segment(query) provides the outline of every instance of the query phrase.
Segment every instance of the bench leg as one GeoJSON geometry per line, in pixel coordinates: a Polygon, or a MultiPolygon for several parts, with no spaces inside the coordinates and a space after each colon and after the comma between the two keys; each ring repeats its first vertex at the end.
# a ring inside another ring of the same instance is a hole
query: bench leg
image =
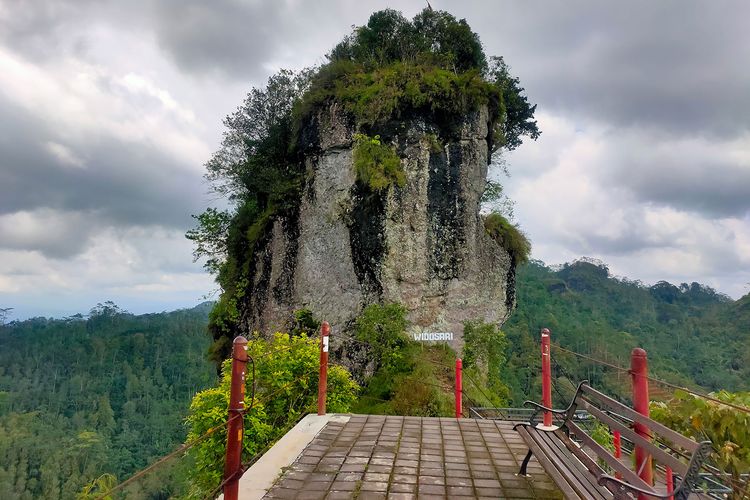
{"type": "Polygon", "coordinates": [[[519,470],[519,475],[523,476],[527,476],[527,467],[530,460],[532,456],[532,452],[530,448],[522,463],[520,471],[519,470]]]}

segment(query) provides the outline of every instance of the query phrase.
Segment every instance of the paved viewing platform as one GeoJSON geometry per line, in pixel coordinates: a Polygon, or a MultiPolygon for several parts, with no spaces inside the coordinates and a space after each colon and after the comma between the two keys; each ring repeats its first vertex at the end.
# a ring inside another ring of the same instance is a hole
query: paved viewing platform
{"type": "Polygon", "coordinates": [[[321,417],[310,415],[304,419],[252,467],[240,479],[240,499],[248,500],[256,498],[283,499],[337,499],[481,498],[558,499],[563,497],[552,481],[534,459],[529,466],[529,478],[516,475],[528,449],[509,422],[492,420],[364,415],[328,415],[321,417]]]}

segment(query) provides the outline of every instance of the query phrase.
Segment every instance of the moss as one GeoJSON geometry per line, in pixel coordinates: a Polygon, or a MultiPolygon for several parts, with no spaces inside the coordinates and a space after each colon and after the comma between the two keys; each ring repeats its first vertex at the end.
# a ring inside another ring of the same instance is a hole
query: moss
{"type": "Polygon", "coordinates": [[[493,212],[485,217],[484,222],[486,232],[509,253],[514,265],[520,265],[528,262],[531,249],[531,244],[526,236],[517,225],[511,224],[507,219],[497,212],[493,212]]]}
{"type": "Polygon", "coordinates": [[[428,205],[427,210],[430,225],[428,258],[431,272],[437,277],[446,281],[459,277],[461,257],[466,240],[465,235],[464,219],[467,208],[460,184],[463,149],[459,143],[451,143],[440,153],[431,153],[429,159],[429,176],[427,186],[428,205]]]}
{"type": "Polygon", "coordinates": [[[355,134],[355,144],[353,152],[353,160],[357,181],[375,191],[381,191],[393,185],[403,187],[406,182],[406,176],[401,164],[400,159],[395,150],[391,147],[382,143],[379,136],[370,137],[363,134],[355,134]]]}
{"type": "Polygon", "coordinates": [[[444,147],[437,136],[438,135],[432,134],[428,134],[425,136],[429,146],[431,152],[437,154],[442,152],[444,147]]]}
{"type": "Polygon", "coordinates": [[[381,268],[387,249],[387,244],[385,236],[385,211],[386,192],[373,191],[367,185],[357,182],[352,187],[350,192],[352,207],[346,219],[354,269],[356,275],[365,299],[365,303],[376,302],[382,298],[381,268]]]}

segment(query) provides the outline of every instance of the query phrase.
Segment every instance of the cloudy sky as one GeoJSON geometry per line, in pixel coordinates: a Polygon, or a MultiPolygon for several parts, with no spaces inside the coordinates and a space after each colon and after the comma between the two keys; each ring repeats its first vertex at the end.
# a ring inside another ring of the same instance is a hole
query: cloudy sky
{"type": "MultiPolygon", "coordinates": [[[[255,0],[135,0],[128,2],[84,0],[0,0],[0,307],[14,307],[15,319],[36,315],[57,316],[87,311],[98,302],[111,300],[136,313],[194,306],[216,287],[191,256],[191,246],[183,234],[193,225],[190,216],[216,204],[202,179],[203,165],[220,140],[223,118],[240,103],[245,93],[280,68],[300,68],[324,62],[323,56],[353,25],[365,23],[371,11],[394,5],[411,18],[425,2],[255,0]]],[[[516,204],[516,218],[534,243],[533,257],[554,265],[586,255],[604,260],[615,274],[652,283],[659,280],[704,282],[736,298],[750,291],[750,40],[750,3],[742,1],[578,2],[432,0],[431,4],[465,18],[480,35],[488,54],[503,55],[537,107],[542,137],[506,157],[512,177],[502,180],[516,204]]]]}

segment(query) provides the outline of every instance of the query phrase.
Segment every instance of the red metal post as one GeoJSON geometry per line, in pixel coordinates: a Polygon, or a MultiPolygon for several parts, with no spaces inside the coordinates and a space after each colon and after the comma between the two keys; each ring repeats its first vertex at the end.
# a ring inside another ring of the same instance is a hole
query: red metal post
{"type": "MultiPolygon", "coordinates": [[[[674,492],[674,483],[673,472],[671,468],[670,467],[666,467],[666,479],[667,493],[671,493],[670,494],[674,492]]],[[[670,496],[668,500],[673,500],[674,496],[670,496]]]]}
{"type": "Polygon", "coordinates": [[[456,361],[455,370],[455,406],[456,418],[462,418],[462,359],[458,358],[456,361]]]}
{"type": "Polygon", "coordinates": [[[236,476],[240,472],[243,434],[243,420],[242,416],[244,409],[245,383],[246,364],[248,360],[247,349],[247,340],[241,336],[237,336],[233,342],[230,399],[228,414],[227,441],[224,474],[224,480],[228,480],[223,489],[224,500],[238,500],[238,484],[240,478],[236,476]]]}
{"type": "MultiPolygon", "coordinates": [[[[615,450],[615,455],[614,453],[615,458],[620,459],[621,457],[621,432],[616,430],[613,433],[613,442],[615,450]]],[[[618,479],[622,478],[621,472],[616,472],[615,475],[618,479]]]]}
{"type": "Polygon", "coordinates": [[[326,415],[327,380],[327,374],[329,351],[329,344],[330,326],[328,322],[324,321],[321,326],[320,360],[319,369],[319,380],[318,403],[318,415],[326,415]]]}
{"type": "MultiPolygon", "coordinates": [[[[541,332],[542,373],[542,404],[547,407],[552,408],[551,387],[551,363],[550,340],[550,331],[545,327],[541,332]]],[[[552,416],[551,412],[544,412],[543,422],[545,426],[552,426],[552,416]]]]}
{"type": "MultiPolygon", "coordinates": [[[[634,410],[642,415],[649,416],[649,407],[648,364],[646,351],[640,348],[633,348],[631,355],[631,363],[632,389],[634,410]]],[[[636,445],[635,449],[636,471],[641,478],[649,485],[653,485],[653,478],[652,457],[646,450],[636,445]]],[[[648,429],[643,424],[635,423],[634,427],[635,431],[645,439],[650,440],[648,429]]],[[[639,499],[648,497],[639,495],[639,499]]]]}

